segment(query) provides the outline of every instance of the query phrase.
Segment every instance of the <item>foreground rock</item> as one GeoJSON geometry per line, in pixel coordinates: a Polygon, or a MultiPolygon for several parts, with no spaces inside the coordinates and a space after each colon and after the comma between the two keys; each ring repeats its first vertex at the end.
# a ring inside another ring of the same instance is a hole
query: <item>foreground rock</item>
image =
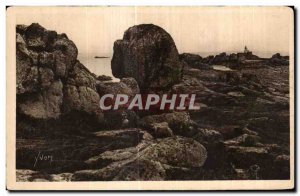
{"type": "Polygon", "coordinates": [[[36,170],[51,173],[73,172],[77,170],[88,168],[88,165],[84,162],[92,157],[97,155],[105,151],[110,150],[134,147],[143,141],[151,140],[153,138],[147,132],[137,129],[126,129],[122,130],[118,130],[97,132],[93,134],[77,135],[56,135],[53,137],[48,137],[36,139],[17,139],[17,149],[16,153],[17,159],[17,169],[25,169],[36,170]]]}
{"type": "Polygon", "coordinates": [[[168,170],[175,168],[181,169],[188,168],[199,168],[204,164],[207,157],[206,150],[201,144],[191,139],[179,137],[173,137],[150,142],[150,144],[142,143],[135,148],[131,148],[113,151],[107,151],[87,161],[87,163],[94,167],[103,167],[103,169],[93,170],[85,170],[76,172],[71,179],[77,181],[120,180],[164,180],[168,178],[168,170]]]}
{"type": "Polygon", "coordinates": [[[179,60],[179,55],[175,44],[171,36],[166,31],[159,27],[152,24],[144,24],[140,25],[137,25],[130,28],[125,32],[122,40],[117,40],[114,44],[114,51],[112,61],[112,72],[114,76],[118,78],[131,77],[135,78],[138,83],[141,90],[144,91],[150,87],[162,89],[170,86],[180,81],[182,74],[183,65],[179,60]]]}
{"type": "Polygon", "coordinates": [[[51,174],[49,174],[45,173],[31,170],[27,170],[19,169],[16,172],[16,181],[19,182],[67,182],[71,181],[72,175],[74,174],[70,173],[51,174]]]}

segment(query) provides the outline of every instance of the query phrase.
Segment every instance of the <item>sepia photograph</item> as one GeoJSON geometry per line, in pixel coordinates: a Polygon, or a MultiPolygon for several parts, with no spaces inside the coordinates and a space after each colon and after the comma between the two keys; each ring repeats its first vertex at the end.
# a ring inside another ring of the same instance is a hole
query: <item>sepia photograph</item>
{"type": "Polygon", "coordinates": [[[97,6],[83,7],[79,6],[27,7],[11,6],[6,9],[7,31],[7,138],[7,185],[9,190],[283,190],[294,189],[294,141],[294,8],[285,6],[270,7],[266,6],[239,7],[163,6],[97,6]]]}

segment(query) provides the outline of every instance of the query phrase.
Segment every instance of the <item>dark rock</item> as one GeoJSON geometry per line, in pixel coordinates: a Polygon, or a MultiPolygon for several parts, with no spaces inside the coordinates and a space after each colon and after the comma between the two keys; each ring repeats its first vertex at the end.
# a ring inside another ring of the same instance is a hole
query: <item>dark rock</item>
{"type": "Polygon", "coordinates": [[[94,90],[96,90],[96,80],[95,75],[90,72],[86,67],[79,62],[77,61],[74,66],[70,71],[68,75],[67,84],[72,85],[77,87],[82,86],[88,87],[94,90]]]}
{"type": "Polygon", "coordinates": [[[137,125],[138,118],[137,114],[133,111],[132,110],[128,110],[121,108],[117,110],[114,110],[106,111],[102,114],[104,114],[105,125],[108,129],[125,128],[132,127],[136,127],[137,125]]]}
{"type": "Polygon", "coordinates": [[[207,153],[205,148],[199,143],[194,140],[189,138],[177,137],[170,137],[158,141],[157,145],[151,146],[145,149],[142,156],[148,159],[152,160],[156,160],[161,163],[173,166],[186,167],[202,167],[205,162],[207,157],[207,153]]]}
{"type": "Polygon", "coordinates": [[[17,64],[16,68],[17,76],[16,82],[17,90],[17,94],[28,93],[34,92],[38,91],[39,85],[39,79],[38,81],[39,76],[38,67],[34,66],[32,67],[28,66],[29,61],[18,60],[18,56],[17,59],[17,64]]]}
{"type": "Polygon", "coordinates": [[[16,33],[25,34],[25,32],[28,26],[26,25],[16,25],[16,33]]]}
{"type": "Polygon", "coordinates": [[[288,66],[289,64],[289,58],[288,56],[286,57],[280,55],[280,53],[277,53],[273,55],[272,56],[269,60],[268,64],[271,66],[288,66]]]}
{"type": "Polygon", "coordinates": [[[112,72],[114,76],[118,78],[131,77],[135,78],[141,90],[143,91],[150,87],[155,88],[163,88],[168,87],[180,81],[182,74],[182,64],[179,59],[178,51],[172,38],[166,31],[159,27],[151,24],[142,24],[130,28],[124,33],[123,40],[117,40],[114,44],[114,51],[112,61],[112,72]]]}
{"type": "Polygon", "coordinates": [[[167,122],[164,122],[160,123],[155,123],[151,124],[152,126],[152,133],[156,138],[160,138],[169,137],[173,136],[173,132],[169,127],[167,122]]]}
{"type": "Polygon", "coordinates": [[[171,167],[190,168],[198,168],[202,167],[207,157],[205,148],[199,143],[191,139],[176,137],[171,138],[166,138],[140,146],[136,149],[129,149],[103,153],[93,160],[98,160],[99,164],[105,159],[116,160],[105,167],[97,170],[84,170],[75,172],[73,179],[75,181],[84,181],[89,180],[93,181],[104,180],[146,180],[150,179],[157,180],[163,180],[167,177],[165,173],[165,168],[171,166],[171,167]]]}
{"type": "Polygon", "coordinates": [[[35,119],[44,119],[59,118],[61,114],[61,108],[63,101],[63,87],[62,83],[59,79],[58,81],[54,81],[47,89],[39,93],[35,93],[30,96],[27,96],[22,99],[22,101],[17,101],[17,106],[18,110],[16,110],[20,113],[35,119]]]}
{"type": "Polygon", "coordinates": [[[72,85],[66,85],[64,88],[64,99],[63,110],[65,114],[77,112],[83,112],[94,116],[95,118],[99,123],[103,123],[104,117],[102,112],[100,109],[99,104],[100,98],[97,92],[90,88],[85,86],[81,86],[77,87],[72,85]]]}
{"type": "Polygon", "coordinates": [[[249,129],[246,127],[245,126],[242,130],[244,134],[246,134],[256,136],[258,135],[258,133],[249,129]]]}
{"type": "Polygon", "coordinates": [[[213,60],[209,62],[211,63],[209,64],[221,64],[228,61],[229,60],[229,56],[224,52],[222,53],[221,53],[215,56],[213,60]]]}
{"type": "Polygon", "coordinates": [[[120,149],[112,150],[108,150],[96,156],[92,157],[85,161],[85,162],[88,166],[89,169],[97,169],[105,167],[111,164],[117,163],[123,161],[130,162],[132,159],[137,157],[137,153],[148,147],[149,144],[152,144],[152,140],[153,138],[151,135],[144,131],[139,131],[137,135],[135,132],[129,132],[129,136],[128,133],[120,130],[118,131],[109,131],[104,132],[104,134],[101,132],[100,138],[104,138],[117,137],[120,142],[117,146],[121,147],[120,149]],[[138,143],[136,146],[132,147],[127,147],[126,149],[126,145],[128,146],[126,140],[128,140],[133,143],[138,143]],[[138,136],[136,137],[131,137],[133,136],[138,136]],[[122,145],[124,145],[123,149],[122,145]]]}
{"type": "Polygon", "coordinates": [[[207,174],[209,170],[214,170],[214,174],[209,174],[210,178],[209,176],[208,179],[221,178],[220,175],[222,175],[226,172],[232,179],[232,176],[228,174],[230,173],[232,169],[227,155],[225,146],[223,143],[223,137],[218,131],[206,129],[198,128],[196,134],[191,137],[200,143],[206,148],[207,152],[207,159],[203,168],[205,170],[203,175],[208,175],[208,174],[207,174]]]}
{"type": "Polygon", "coordinates": [[[19,32],[17,35],[17,49],[31,59],[32,64],[40,66],[47,66],[52,69],[58,77],[65,77],[68,69],[71,69],[76,60],[78,52],[76,47],[74,43],[66,37],[62,35],[58,35],[55,31],[49,31],[44,28],[36,23],[34,23],[27,27],[22,27],[22,31],[20,26],[17,26],[17,31],[19,32]]]}
{"type": "Polygon", "coordinates": [[[34,23],[32,24],[26,28],[25,34],[28,47],[34,50],[40,50],[45,49],[48,42],[48,38],[46,33],[46,29],[41,26],[37,23],[34,23]]]}
{"type": "Polygon", "coordinates": [[[237,137],[226,141],[224,142],[226,145],[235,146],[254,146],[259,143],[259,142],[261,138],[259,136],[244,134],[242,135],[237,137]]]}
{"type": "Polygon", "coordinates": [[[120,94],[125,94],[131,97],[139,93],[140,91],[139,87],[137,83],[134,78],[122,78],[120,82],[109,82],[101,83],[101,82],[97,84],[97,90],[100,96],[107,94],[111,94],[115,95],[120,94]]]}
{"type": "Polygon", "coordinates": [[[93,133],[99,140],[106,141],[116,140],[117,142],[110,145],[114,145],[115,147],[120,149],[129,147],[133,146],[137,146],[140,142],[145,141],[152,140],[153,137],[145,131],[140,129],[134,128],[130,129],[112,130],[105,131],[101,131],[93,133]]]}
{"type": "Polygon", "coordinates": [[[274,170],[275,168],[276,174],[273,174],[279,179],[289,179],[290,177],[290,156],[286,155],[278,155],[275,159],[274,163],[275,165],[274,170]]]}
{"type": "Polygon", "coordinates": [[[171,113],[166,113],[158,115],[153,115],[147,116],[141,119],[138,124],[142,127],[146,129],[151,129],[155,123],[160,123],[167,122],[169,126],[172,130],[174,134],[176,134],[183,135],[188,134],[189,128],[192,124],[192,122],[188,113],[186,112],[175,112],[171,113]]]}
{"type": "MultiPolygon", "coordinates": [[[[105,120],[99,105],[100,98],[96,87],[99,82],[96,78],[96,76],[77,60],[78,51],[74,43],[64,34],[57,34],[56,32],[47,30],[38,24],[35,23],[29,26],[17,26],[16,42],[17,58],[17,115],[21,122],[17,127],[24,136],[24,130],[37,134],[45,128],[49,132],[64,131],[86,131],[92,129],[98,129],[105,124],[105,120]],[[51,129],[46,127],[51,125],[51,129]]],[[[130,88],[135,86],[134,93],[137,92],[137,84],[129,79],[124,79],[123,83],[119,84],[130,88]]],[[[103,89],[110,88],[104,85],[103,89]]]]}
{"type": "Polygon", "coordinates": [[[212,64],[212,62],[214,58],[214,56],[212,55],[209,56],[202,59],[202,63],[208,64],[212,64]]]}
{"type": "Polygon", "coordinates": [[[66,66],[66,70],[70,70],[76,61],[78,53],[77,47],[75,45],[72,41],[66,38],[62,38],[64,39],[56,39],[56,40],[53,45],[53,47],[55,51],[56,69],[61,69],[60,67],[64,65],[66,66]]]}
{"type": "Polygon", "coordinates": [[[287,166],[289,166],[290,162],[289,164],[290,160],[290,157],[287,155],[278,155],[275,160],[276,163],[281,164],[287,166]]]}
{"type": "Polygon", "coordinates": [[[63,78],[64,77],[67,75],[67,66],[65,62],[65,58],[62,52],[63,51],[55,51],[54,54],[55,61],[55,65],[54,67],[56,75],[58,75],[58,76],[63,78]]]}
{"type": "Polygon", "coordinates": [[[49,87],[53,81],[54,79],[54,74],[51,69],[47,68],[41,68],[43,67],[39,68],[39,73],[40,77],[39,75],[40,84],[43,89],[49,87]]]}
{"type": "Polygon", "coordinates": [[[119,172],[119,173],[112,179],[117,181],[120,180],[143,180],[141,181],[148,180],[152,181],[151,180],[155,181],[164,180],[166,177],[165,171],[163,167],[160,162],[155,161],[147,159],[144,159],[140,158],[142,159],[137,159],[132,162],[129,163],[124,165],[119,172]]]}
{"type": "Polygon", "coordinates": [[[219,131],[204,129],[198,128],[197,132],[193,137],[194,139],[204,145],[207,144],[218,143],[224,140],[223,139],[222,135],[218,132],[219,131]]]}
{"type": "Polygon", "coordinates": [[[36,181],[43,182],[49,182],[50,178],[50,175],[45,174],[35,171],[31,170],[19,169],[20,170],[16,170],[16,181],[19,182],[38,182],[36,181]]]}
{"type": "Polygon", "coordinates": [[[55,59],[53,53],[47,52],[41,52],[39,53],[38,54],[38,62],[40,66],[45,66],[50,68],[52,69],[56,68],[54,67],[55,63],[55,59]]]}
{"type": "Polygon", "coordinates": [[[30,51],[27,49],[26,44],[23,38],[20,34],[17,34],[16,53],[17,53],[16,58],[16,63],[17,79],[16,84],[17,82],[17,94],[19,94],[27,92],[34,92],[38,90],[39,84],[38,77],[39,79],[38,67],[34,66],[32,66],[32,62],[30,56],[30,51]]]}
{"type": "Polygon", "coordinates": [[[237,61],[238,59],[238,58],[237,54],[233,53],[229,55],[229,60],[232,61],[237,61]]]}
{"type": "Polygon", "coordinates": [[[47,136],[35,138],[31,136],[31,139],[17,139],[17,148],[16,152],[17,158],[17,169],[29,169],[51,173],[74,172],[74,171],[88,168],[92,166],[85,161],[106,151],[111,150],[134,147],[143,141],[151,140],[153,138],[144,131],[137,129],[125,129],[121,130],[104,131],[91,134],[80,135],[68,134],[63,134],[51,136],[47,136]],[[39,160],[36,161],[37,156],[39,160]],[[43,156],[43,160],[40,159],[43,156]]]}
{"type": "Polygon", "coordinates": [[[102,81],[108,81],[112,80],[112,77],[104,75],[101,75],[97,77],[97,80],[102,81]]]}
{"type": "MultiPolygon", "coordinates": [[[[127,110],[125,106],[120,106],[118,110],[109,110],[104,112],[105,124],[105,126],[109,129],[121,128],[132,127],[136,127],[138,118],[135,112],[131,110],[127,110]]],[[[130,99],[131,98],[135,95],[139,93],[140,91],[139,87],[135,79],[131,78],[122,78],[120,82],[103,82],[97,83],[97,90],[100,96],[102,96],[106,94],[112,94],[116,96],[118,94],[123,94],[128,95],[130,99]]]]}
{"type": "Polygon", "coordinates": [[[180,60],[182,60],[189,64],[189,65],[192,64],[193,64],[200,61],[201,63],[202,57],[200,55],[188,53],[184,53],[179,55],[180,60]]]}
{"type": "Polygon", "coordinates": [[[227,148],[229,155],[230,159],[234,165],[235,165],[239,168],[248,168],[252,165],[257,164],[262,165],[271,161],[269,152],[269,148],[265,147],[251,147],[233,146],[228,146],[227,148]]]}
{"type": "Polygon", "coordinates": [[[242,93],[238,91],[234,91],[232,92],[228,92],[227,95],[229,95],[233,97],[242,97],[246,96],[242,93]]]}
{"type": "MultiPolygon", "coordinates": [[[[140,93],[140,91],[137,81],[133,78],[122,78],[120,82],[122,85],[122,83],[126,85],[130,90],[131,88],[131,94],[134,95],[140,93]]],[[[129,92],[128,94],[130,94],[129,92]]]]}
{"type": "Polygon", "coordinates": [[[282,57],[280,53],[277,53],[271,56],[273,57],[270,58],[276,58],[281,59],[282,57]]]}
{"type": "Polygon", "coordinates": [[[172,86],[171,91],[171,92],[175,94],[175,93],[182,94],[188,94],[192,93],[196,94],[205,90],[206,89],[204,85],[197,79],[193,77],[188,77],[184,76],[181,82],[172,86]]]}
{"type": "Polygon", "coordinates": [[[202,57],[198,55],[194,54],[186,53],[182,53],[184,54],[180,54],[180,60],[186,63],[187,63],[188,66],[194,68],[198,69],[205,70],[211,69],[211,66],[208,64],[202,62],[202,57]]]}
{"type": "Polygon", "coordinates": [[[16,172],[16,181],[19,182],[50,182],[48,181],[55,182],[67,182],[71,181],[72,173],[68,173],[52,174],[48,174],[41,172],[31,170],[17,169],[16,172]]]}
{"type": "Polygon", "coordinates": [[[29,56],[29,51],[26,46],[26,43],[23,36],[18,33],[16,35],[16,40],[17,52],[21,52],[19,53],[27,57],[29,56]]]}

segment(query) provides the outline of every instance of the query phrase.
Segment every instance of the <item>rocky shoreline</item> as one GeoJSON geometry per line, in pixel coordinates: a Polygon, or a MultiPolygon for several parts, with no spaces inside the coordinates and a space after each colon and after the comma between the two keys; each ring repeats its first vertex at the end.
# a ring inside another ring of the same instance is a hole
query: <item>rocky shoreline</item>
{"type": "Polygon", "coordinates": [[[120,82],[111,82],[106,76],[96,76],[77,60],[78,51],[76,46],[66,35],[47,30],[38,24],[34,23],[29,26],[17,25],[16,29],[17,67],[17,130],[16,157],[17,177],[18,181],[95,181],[118,180],[219,180],[290,179],[289,156],[289,58],[276,53],[269,59],[261,58],[251,53],[228,54],[224,53],[215,56],[203,57],[193,54],[179,54],[171,35],[161,28],[151,24],[133,26],[124,33],[123,39],[115,42],[112,63],[112,72],[115,77],[120,78],[120,82]],[[196,100],[201,106],[200,111],[166,112],[135,112],[122,108],[116,111],[103,112],[99,109],[99,99],[105,94],[125,94],[131,97],[140,92],[161,94],[194,93],[198,96],[196,100]],[[214,70],[212,65],[222,65],[230,68],[229,71],[214,70]]]}

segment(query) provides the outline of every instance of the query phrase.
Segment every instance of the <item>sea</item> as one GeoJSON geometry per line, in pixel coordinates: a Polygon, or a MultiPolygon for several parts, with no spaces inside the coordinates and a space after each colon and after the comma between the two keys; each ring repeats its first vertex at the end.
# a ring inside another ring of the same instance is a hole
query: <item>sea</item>
{"type": "Polygon", "coordinates": [[[78,56],[79,61],[88,69],[93,73],[97,75],[97,76],[102,75],[110,76],[112,78],[113,82],[117,82],[120,81],[119,79],[114,77],[112,74],[111,65],[111,61],[112,57],[102,58],[95,58],[95,56],[92,56],[80,54],[78,56]]]}

